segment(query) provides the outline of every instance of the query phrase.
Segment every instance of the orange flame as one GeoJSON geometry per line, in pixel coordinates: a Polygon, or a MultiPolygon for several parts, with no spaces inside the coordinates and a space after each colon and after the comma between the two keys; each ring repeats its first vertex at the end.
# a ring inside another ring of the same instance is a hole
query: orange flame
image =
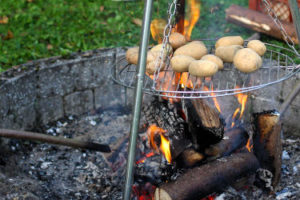
{"type": "MultiPolygon", "coordinates": [[[[240,108],[237,108],[234,113],[232,119],[233,122],[232,123],[231,127],[235,126],[234,119],[236,119],[237,114],[240,113],[239,116],[240,121],[244,113],[246,105],[248,98],[248,93],[239,93],[234,96],[236,97],[239,104],[240,104],[240,108]]],[[[236,85],[235,89],[239,89],[241,87],[237,86],[236,85]]],[[[242,92],[239,90],[237,90],[237,92],[242,92]]]]}
{"type": "Polygon", "coordinates": [[[189,80],[189,76],[188,72],[183,72],[181,75],[181,77],[179,83],[181,87],[182,88],[184,89],[185,87],[189,88],[193,88],[193,84],[191,80],[189,80]]]}
{"type": "Polygon", "coordinates": [[[184,21],[184,33],[183,33],[189,41],[192,33],[192,31],[200,16],[201,3],[200,0],[188,0],[187,3],[187,13],[189,14],[185,20],[184,21]]]}
{"type": "Polygon", "coordinates": [[[154,152],[149,152],[151,153],[148,153],[141,159],[137,161],[136,160],[136,164],[144,163],[145,162],[147,158],[154,156],[154,152]]]}
{"type": "Polygon", "coordinates": [[[171,154],[170,147],[170,143],[167,138],[165,138],[161,133],[161,142],[160,149],[163,154],[168,162],[169,163],[171,163],[171,154]]]}
{"type": "Polygon", "coordinates": [[[234,120],[239,112],[240,112],[240,108],[237,108],[234,113],[232,117],[232,122],[231,127],[234,127],[235,123],[234,120]]]}
{"type": "Polygon", "coordinates": [[[168,162],[171,163],[171,154],[170,143],[169,141],[163,134],[167,132],[167,131],[161,128],[156,126],[157,125],[151,124],[153,125],[150,125],[147,131],[148,138],[151,148],[158,152],[159,148],[168,162]],[[160,136],[160,147],[158,148],[155,140],[155,136],[159,134],[160,136]]]}
{"type": "Polygon", "coordinates": [[[253,144],[251,144],[250,137],[247,142],[246,147],[247,148],[249,152],[251,152],[253,147],[253,144]]]}
{"type": "Polygon", "coordinates": [[[190,14],[188,17],[188,22],[185,29],[185,35],[189,41],[192,33],[192,31],[200,16],[200,12],[201,4],[199,0],[188,0],[188,6],[190,11],[187,13],[191,13],[190,14]]]}
{"type": "MultiPolygon", "coordinates": [[[[241,119],[245,110],[245,108],[248,98],[248,94],[246,93],[241,93],[234,95],[236,96],[238,101],[241,106],[241,110],[240,114],[239,119],[241,119]]],[[[239,88],[239,86],[236,86],[236,88],[239,88]]]]}
{"type": "Polygon", "coordinates": [[[166,21],[163,19],[155,19],[151,21],[150,28],[151,35],[153,39],[159,43],[162,43],[163,37],[164,29],[166,25],[166,21]]]}
{"type": "MultiPolygon", "coordinates": [[[[216,97],[211,98],[213,99],[214,103],[215,106],[220,113],[221,113],[221,108],[219,103],[218,102],[216,97]]],[[[211,91],[210,95],[213,96],[215,96],[215,93],[213,91],[213,86],[212,84],[211,90],[208,89],[208,87],[204,86],[203,90],[204,88],[204,92],[205,91],[211,91]]]]}

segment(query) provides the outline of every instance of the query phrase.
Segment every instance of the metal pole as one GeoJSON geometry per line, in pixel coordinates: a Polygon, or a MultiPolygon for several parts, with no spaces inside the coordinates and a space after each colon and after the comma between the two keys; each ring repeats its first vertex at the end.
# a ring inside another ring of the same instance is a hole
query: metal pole
{"type": "Polygon", "coordinates": [[[294,26],[297,33],[299,46],[300,48],[300,14],[298,5],[298,1],[296,0],[289,0],[289,5],[292,15],[294,26]]]}
{"type": "Polygon", "coordinates": [[[139,52],[137,79],[135,91],[135,102],[133,112],[133,117],[131,127],[131,132],[129,145],[128,150],[127,168],[126,175],[126,179],[123,200],[130,200],[133,180],[133,172],[135,160],[136,142],[140,118],[142,99],[143,94],[142,90],[144,83],[145,70],[148,46],[150,30],[150,26],[152,11],[153,0],[146,0],[144,7],[144,13],[143,22],[139,52]]]}

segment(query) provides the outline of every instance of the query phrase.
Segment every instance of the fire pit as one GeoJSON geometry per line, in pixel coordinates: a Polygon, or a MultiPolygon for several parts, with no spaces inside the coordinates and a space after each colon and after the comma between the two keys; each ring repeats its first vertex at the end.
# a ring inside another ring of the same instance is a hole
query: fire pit
{"type": "MultiPolygon", "coordinates": [[[[107,155],[91,151],[73,150],[69,148],[1,138],[1,150],[0,162],[1,186],[0,195],[2,199],[20,198],[45,199],[61,198],[66,199],[74,198],[81,199],[122,199],[122,189],[124,181],[125,165],[127,152],[128,132],[130,124],[130,116],[127,105],[131,103],[131,91],[113,84],[111,80],[107,79],[113,66],[125,55],[125,49],[118,48],[114,49],[105,49],[75,54],[70,58],[53,58],[35,61],[21,66],[1,74],[0,98],[1,128],[22,129],[43,132],[50,135],[85,139],[89,138],[94,141],[105,142],[111,145],[114,153],[107,155]],[[72,96],[84,98],[84,94],[90,94],[93,100],[87,101],[76,101],[71,104],[69,100],[72,96]],[[66,80],[69,80],[68,85],[64,84],[66,80]],[[82,78],[78,78],[80,72],[82,78]]],[[[283,142],[284,157],[282,168],[282,176],[276,191],[280,195],[290,195],[297,199],[297,168],[299,160],[299,141],[297,137],[300,128],[297,119],[299,108],[298,100],[295,100],[288,111],[289,120],[284,120],[283,128],[286,136],[283,142]]],[[[300,77],[294,77],[284,82],[255,92],[249,96],[246,108],[255,112],[260,112],[264,109],[274,109],[280,104],[280,100],[285,98],[300,77]]],[[[228,198],[235,198],[240,197],[273,199],[273,196],[268,197],[262,193],[261,189],[251,186],[249,190],[239,190],[231,188],[220,194],[228,198]]],[[[232,114],[239,104],[234,96],[218,98],[222,110],[229,105],[232,114]],[[237,104],[232,105],[233,100],[237,104]]],[[[163,160],[167,170],[170,166],[159,153],[144,161],[146,163],[153,159],[152,164],[156,163],[155,159],[163,160]]],[[[155,188],[147,183],[145,188],[138,190],[141,194],[153,192],[155,188]]],[[[144,99],[147,106],[153,99],[147,94],[144,99]]],[[[141,125],[140,134],[145,134],[146,130],[141,125]]],[[[137,161],[141,160],[143,156],[141,154],[137,161]]],[[[213,100],[210,104],[214,107],[213,100]]],[[[142,174],[143,167],[140,163],[142,174]]],[[[152,155],[147,153],[145,157],[152,155]]]]}
{"type": "MultiPolygon", "coordinates": [[[[299,140],[296,136],[300,128],[297,118],[299,114],[299,97],[292,104],[288,114],[289,119],[283,121],[283,129],[279,122],[278,114],[274,109],[280,106],[299,78],[299,74],[284,82],[279,82],[290,77],[297,69],[291,58],[269,45],[269,51],[264,58],[264,68],[249,77],[236,71],[228,70],[213,79],[201,78],[202,87],[196,87],[199,81],[182,74],[177,74],[168,69],[163,72],[164,83],[169,83],[166,90],[161,86],[158,90],[149,75],[145,87],[146,92],[161,96],[152,98],[145,93],[142,119],[138,129],[137,153],[133,160],[136,167],[134,184],[132,190],[136,199],[179,199],[207,198],[230,199],[242,198],[255,199],[270,199],[299,198],[299,140]],[[240,77],[240,82],[232,81],[235,76],[240,77]],[[285,138],[280,138],[281,130],[285,131],[285,138]],[[188,79],[195,86],[191,90],[188,79]],[[283,141],[283,154],[280,148],[283,141]],[[272,190],[271,195],[264,192],[272,190]]],[[[125,49],[120,48],[98,50],[71,55],[69,59],[56,57],[26,64],[1,74],[0,99],[0,128],[23,129],[41,132],[51,135],[110,143],[113,153],[106,154],[84,150],[75,150],[71,152],[69,148],[5,139],[1,139],[0,171],[1,185],[0,196],[5,199],[17,198],[46,199],[60,198],[65,199],[121,199],[125,176],[130,112],[127,106],[133,102],[132,91],[116,85],[108,78],[111,70],[115,81],[131,88],[135,80],[135,67],[124,62],[125,49]]],[[[210,52],[215,50],[210,46],[210,52]]]]}

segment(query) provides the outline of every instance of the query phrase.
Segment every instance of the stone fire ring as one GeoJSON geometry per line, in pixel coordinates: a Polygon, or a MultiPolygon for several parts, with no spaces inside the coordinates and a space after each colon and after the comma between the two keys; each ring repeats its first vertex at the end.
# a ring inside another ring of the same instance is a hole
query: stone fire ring
{"type": "MultiPolygon", "coordinates": [[[[73,53],[67,58],[59,57],[55,57],[33,61],[19,66],[5,72],[0,75],[0,128],[23,129],[31,129],[37,126],[43,125],[69,115],[80,115],[96,108],[105,107],[126,103],[125,98],[129,98],[128,102],[132,102],[132,93],[128,94],[129,90],[115,84],[111,79],[110,71],[112,66],[116,64],[118,59],[125,54],[125,48],[112,48],[110,49],[101,49],[80,53],[73,53]]],[[[296,83],[300,78],[299,74],[286,81],[251,93],[250,104],[252,112],[258,112],[269,109],[278,109],[283,101],[296,83]]],[[[300,125],[298,122],[300,103],[300,95],[293,102],[286,115],[286,120],[284,120],[284,128],[286,132],[297,134],[299,135],[300,125]]]]}

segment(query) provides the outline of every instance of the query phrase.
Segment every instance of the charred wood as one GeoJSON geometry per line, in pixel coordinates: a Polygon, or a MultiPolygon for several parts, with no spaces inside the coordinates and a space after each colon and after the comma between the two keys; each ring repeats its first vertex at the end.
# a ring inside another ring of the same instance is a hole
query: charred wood
{"type": "Polygon", "coordinates": [[[202,153],[198,152],[192,148],[187,148],[189,149],[185,149],[180,155],[177,160],[179,160],[175,163],[177,163],[179,167],[192,167],[201,162],[205,157],[202,153]]]}
{"type": "Polygon", "coordinates": [[[235,153],[230,156],[220,159],[214,161],[198,167],[193,168],[189,170],[185,173],[180,176],[176,181],[166,183],[157,188],[155,192],[155,200],[183,200],[200,199],[210,194],[215,192],[219,192],[223,191],[226,187],[233,183],[237,180],[245,176],[255,173],[259,166],[259,163],[254,154],[249,152],[244,152],[242,153],[235,153]]]}
{"type": "Polygon", "coordinates": [[[282,143],[281,142],[281,129],[280,116],[278,112],[274,111],[264,111],[266,112],[258,113],[254,114],[254,119],[255,131],[253,139],[253,144],[254,152],[259,161],[262,168],[268,170],[273,174],[272,181],[272,186],[275,187],[279,181],[280,177],[281,167],[282,143]]]}
{"type": "Polygon", "coordinates": [[[240,127],[236,128],[230,129],[226,131],[225,130],[224,137],[219,143],[212,145],[206,149],[205,148],[205,153],[207,156],[220,157],[227,156],[229,155],[236,150],[243,146],[245,146],[249,137],[245,129],[244,129],[240,127]]]}
{"type": "Polygon", "coordinates": [[[183,118],[179,114],[176,104],[173,104],[166,100],[161,99],[158,97],[153,97],[153,100],[148,104],[143,107],[143,111],[146,122],[148,126],[154,124],[163,129],[167,131],[165,135],[169,140],[170,142],[172,159],[174,159],[187,147],[191,144],[188,133],[188,128],[186,123],[183,118]]]}
{"type": "Polygon", "coordinates": [[[189,99],[184,101],[185,110],[188,121],[188,125],[191,136],[192,136],[193,142],[196,148],[204,149],[210,145],[218,143],[223,137],[224,131],[224,123],[219,114],[217,110],[211,106],[205,99],[189,99]]]}
{"type": "MultiPolygon", "coordinates": [[[[226,19],[230,22],[249,29],[269,35],[279,39],[284,39],[284,37],[281,33],[281,32],[274,22],[274,20],[269,16],[260,12],[241,7],[242,6],[233,5],[227,9],[226,12],[226,19]]],[[[282,21],[283,28],[285,29],[287,33],[295,43],[299,43],[295,29],[292,23],[290,23],[282,21]]]]}

